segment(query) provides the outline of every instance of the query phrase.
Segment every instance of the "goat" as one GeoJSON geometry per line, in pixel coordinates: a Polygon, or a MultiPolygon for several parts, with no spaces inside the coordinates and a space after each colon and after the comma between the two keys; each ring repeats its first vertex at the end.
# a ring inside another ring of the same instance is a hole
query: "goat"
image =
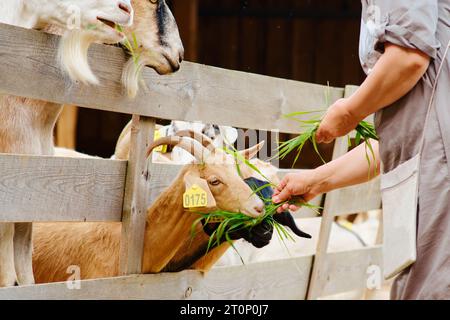
{"type": "MultiPolygon", "coordinates": [[[[71,10],[63,5],[84,9],[80,26],[88,28],[93,22],[98,28],[92,32],[103,41],[114,28],[111,24],[127,24],[124,15],[131,19],[132,10],[125,1],[113,0],[47,0],[43,1],[3,0],[0,3],[0,22],[8,23],[29,28],[38,28],[59,33],[66,27],[66,21],[70,18],[71,10]],[[108,27],[105,37],[100,31],[108,27]],[[117,18],[110,13],[118,11],[117,18]]],[[[7,153],[45,155],[50,155],[54,154],[53,137],[53,132],[56,121],[63,107],[57,104],[36,100],[7,95],[0,95],[0,152],[7,153]]],[[[143,63],[150,65],[160,73],[176,71],[183,56],[183,49],[176,24],[164,0],[160,0],[156,3],[146,0],[133,0],[137,13],[133,26],[125,29],[125,33],[134,33],[141,42],[143,63]]],[[[0,224],[0,286],[10,286],[16,284],[30,284],[34,283],[31,261],[31,251],[32,227],[30,222],[19,224],[0,224]]]]}
{"type": "MultiPolygon", "coordinates": [[[[205,255],[209,238],[202,230],[202,225],[197,225],[196,236],[192,239],[191,226],[199,218],[198,214],[183,208],[183,192],[194,184],[201,186],[208,194],[208,207],[201,210],[206,212],[218,209],[234,212],[240,212],[253,217],[263,214],[264,204],[252,191],[237,172],[234,158],[217,148],[207,148],[195,140],[185,136],[162,137],[150,146],[149,151],[160,145],[179,146],[190,153],[203,164],[189,164],[184,166],[169,188],[164,191],[147,211],[142,267],[143,273],[154,273],[164,271],[178,271],[189,268],[207,272],[230,246],[225,243],[211,250],[205,255]]],[[[76,265],[80,267],[82,279],[117,276],[119,272],[119,254],[121,230],[121,223],[37,223],[34,227],[34,248],[33,263],[36,281],[42,283],[66,280],[68,266],[76,265]]],[[[263,145],[259,144],[247,150],[241,151],[242,155],[249,159],[255,156],[263,145]]]]}
{"type": "MultiPolygon", "coordinates": [[[[227,144],[232,144],[238,139],[238,133],[236,129],[228,126],[222,126],[198,123],[193,123],[182,121],[172,121],[170,125],[158,128],[159,132],[161,136],[172,136],[181,131],[190,130],[204,135],[210,139],[215,147],[222,147],[227,144]]],[[[173,148],[173,151],[163,154],[154,152],[152,161],[155,163],[163,163],[186,164],[192,162],[194,159],[191,154],[180,148],[173,148]]],[[[129,122],[122,131],[118,139],[115,150],[114,158],[119,159],[128,159],[130,146],[131,128],[131,122],[129,122]]]]}
{"type": "MultiPolygon", "coordinates": [[[[0,5],[0,22],[28,28],[51,29],[64,28],[72,13],[69,7],[78,8],[84,12],[80,17],[80,26],[84,28],[91,24],[104,24],[96,17],[103,16],[105,22],[110,20],[114,22],[128,24],[131,20],[131,7],[122,1],[102,0],[70,0],[66,1],[52,0],[1,0],[0,5]]],[[[59,109],[57,105],[40,101],[5,95],[0,95],[0,152],[28,154],[52,154],[52,131],[59,109]]],[[[8,224],[0,224],[0,243],[3,248],[0,252],[0,286],[7,286],[14,285],[16,281],[21,284],[33,284],[33,277],[31,265],[31,224],[8,224]]]]}
{"type": "Polygon", "coordinates": [[[159,74],[166,74],[178,71],[180,64],[184,58],[184,50],[176,22],[165,0],[154,1],[142,0],[130,0],[135,12],[133,25],[125,25],[122,32],[118,32],[114,27],[113,32],[119,34],[120,38],[110,36],[106,39],[98,34],[98,27],[88,32],[71,32],[66,34],[60,46],[60,56],[62,64],[72,78],[91,84],[98,84],[98,80],[92,73],[87,63],[87,54],[90,44],[100,39],[104,43],[117,43],[127,38],[132,44],[136,40],[135,56],[130,58],[124,67],[122,75],[122,83],[127,92],[129,97],[134,98],[138,90],[141,71],[143,66],[148,66],[152,68],[159,74]]]}

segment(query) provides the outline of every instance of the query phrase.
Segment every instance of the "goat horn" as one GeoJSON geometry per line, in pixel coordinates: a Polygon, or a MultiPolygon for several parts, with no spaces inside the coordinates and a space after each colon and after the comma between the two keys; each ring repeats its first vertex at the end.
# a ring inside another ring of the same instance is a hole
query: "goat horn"
{"type": "Polygon", "coordinates": [[[184,137],[188,137],[195,140],[199,142],[206,148],[210,151],[213,152],[216,148],[213,143],[212,139],[201,133],[195,131],[191,129],[186,129],[188,130],[182,130],[175,133],[175,136],[184,137]]]}
{"type": "Polygon", "coordinates": [[[169,137],[164,137],[157,140],[152,143],[149,147],[147,151],[147,156],[148,158],[154,149],[162,145],[167,145],[176,146],[181,148],[185,150],[194,156],[197,160],[201,161],[210,154],[210,150],[209,150],[202,145],[196,140],[187,137],[171,136],[167,136],[169,137]]]}

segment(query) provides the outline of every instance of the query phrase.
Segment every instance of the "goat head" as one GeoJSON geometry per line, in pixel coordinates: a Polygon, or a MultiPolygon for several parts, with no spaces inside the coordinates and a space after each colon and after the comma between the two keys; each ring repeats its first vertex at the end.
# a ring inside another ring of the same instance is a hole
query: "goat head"
{"type": "MultiPolygon", "coordinates": [[[[273,226],[266,221],[265,221],[250,229],[241,229],[229,233],[230,238],[233,240],[243,239],[249,242],[257,248],[261,248],[269,244],[273,235],[273,226]]],[[[253,191],[257,190],[257,195],[264,201],[266,205],[270,204],[273,193],[273,190],[267,182],[252,177],[244,180],[253,191]]],[[[274,215],[274,220],[281,224],[290,228],[297,236],[310,239],[312,236],[300,230],[296,224],[294,219],[290,212],[286,211],[282,213],[274,215]]],[[[203,223],[203,229],[210,237],[220,224],[217,223],[211,223],[207,224],[203,223]]]]}

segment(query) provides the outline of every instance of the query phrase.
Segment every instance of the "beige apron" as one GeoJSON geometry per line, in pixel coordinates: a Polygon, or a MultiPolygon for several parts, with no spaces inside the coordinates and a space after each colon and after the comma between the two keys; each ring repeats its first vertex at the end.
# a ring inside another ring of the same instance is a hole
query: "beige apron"
{"type": "MultiPolygon", "coordinates": [[[[424,129],[418,154],[389,172],[381,175],[381,190],[383,206],[383,222],[384,226],[383,235],[383,256],[384,260],[383,267],[384,277],[388,279],[393,277],[416,261],[416,242],[418,195],[420,161],[424,145],[426,131],[424,129]]],[[[444,65],[450,46],[450,41],[445,51],[444,56],[439,68],[434,85],[428,108],[424,127],[428,126],[430,113],[433,105],[438,80],[444,65]]]]}

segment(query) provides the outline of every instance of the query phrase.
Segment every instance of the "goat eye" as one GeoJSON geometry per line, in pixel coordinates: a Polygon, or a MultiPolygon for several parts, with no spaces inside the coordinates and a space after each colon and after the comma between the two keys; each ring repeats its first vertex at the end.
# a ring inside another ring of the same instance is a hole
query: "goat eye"
{"type": "Polygon", "coordinates": [[[217,185],[221,184],[221,181],[217,179],[212,179],[213,180],[209,181],[209,184],[213,186],[217,186],[217,185]]]}

